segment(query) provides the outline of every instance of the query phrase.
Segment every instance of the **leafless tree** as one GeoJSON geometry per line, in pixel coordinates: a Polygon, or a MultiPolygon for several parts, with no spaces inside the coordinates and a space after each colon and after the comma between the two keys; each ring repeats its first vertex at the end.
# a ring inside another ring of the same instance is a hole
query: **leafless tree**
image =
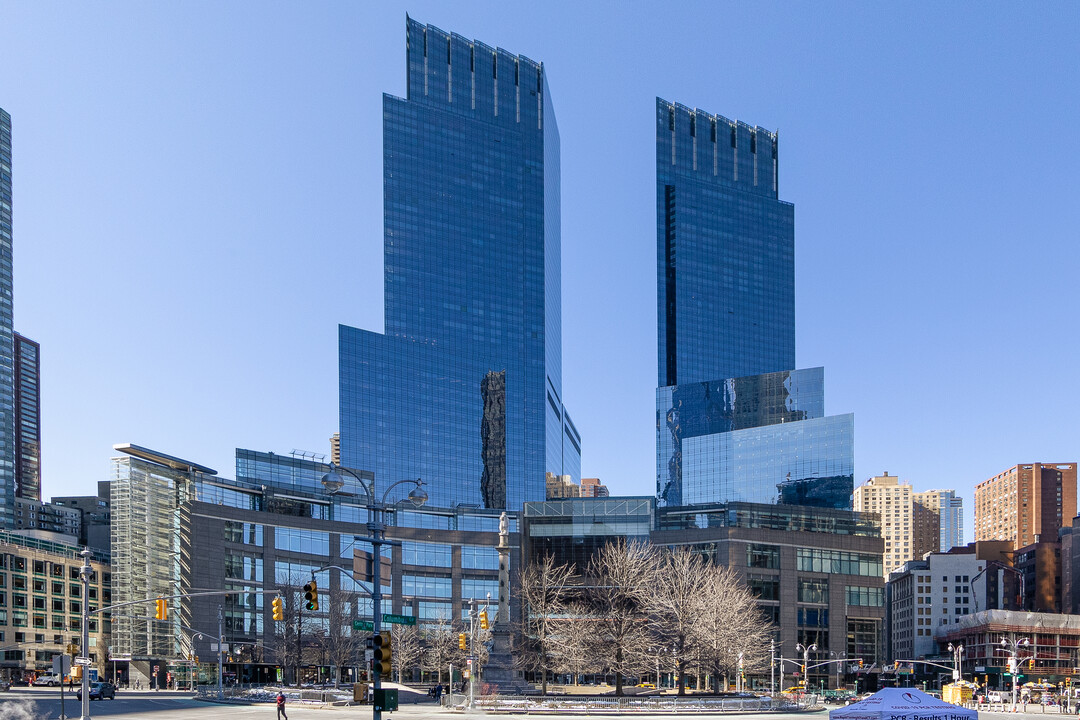
{"type": "Polygon", "coordinates": [[[458,662],[461,656],[461,652],[458,647],[458,634],[451,619],[446,614],[439,614],[433,623],[426,626],[421,632],[426,649],[423,656],[424,667],[435,672],[437,679],[441,681],[443,669],[453,662],[458,662]]]}
{"type": "Polygon", "coordinates": [[[697,611],[698,619],[687,642],[692,657],[713,677],[713,690],[719,690],[720,677],[732,675],[738,670],[740,652],[744,671],[753,672],[767,669],[769,660],[769,642],[773,628],[764,618],[754,596],[739,575],[729,568],[710,566],[697,611]]]}
{"type": "Polygon", "coordinates": [[[358,665],[366,645],[366,634],[352,631],[352,620],[359,618],[356,613],[358,597],[357,593],[340,590],[323,591],[319,609],[327,611],[327,617],[322,632],[315,635],[313,648],[319,664],[335,666],[338,668],[358,665]]]}
{"type": "Polygon", "coordinates": [[[656,571],[654,577],[653,590],[648,596],[648,608],[653,617],[653,629],[659,636],[672,643],[675,660],[678,694],[685,695],[685,675],[688,664],[692,657],[689,651],[695,628],[700,622],[699,608],[706,592],[712,568],[700,556],[693,553],[687,548],[682,547],[669,552],[657,553],[656,571]]]}
{"type": "Polygon", "coordinates": [[[556,647],[560,634],[560,624],[565,625],[559,616],[563,614],[567,604],[567,587],[573,575],[573,567],[556,563],[552,555],[548,554],[538,561],[528,564],[520,574],[520,591],[523,610],[521,667],[541,673],[542,693],[547,694],[548,673],[554,669],[557,653],[556,647]]]}
{"type": "Polygon", "coordinates": [[[584,626],[589,620],[590,614],[586,606],[580,602],[572,601],[565,608],[565,618],[559,620],[556,627],[557,648],[555,662],[556,671],[574,675],[574,684],[578,684],[578,676],[589,671],[592,666],[592,658],[597,654],[591,644],[591,634],[584,631],[584,626]]]}
{"type": "Polygon", "coordinates": [[[623,695],[623,676],[634,674],[644,667],[649,644],[648,621],[649,592],[655,565],[655,556],[645,543],[620,541],[604,545],[589,562],[583,589],[589,614],[582,619],[582,630],[589,635],[589,644],[594,649],[596,662],[616,676],[616,695],[623,695]]]}
{"type": "Polygon", "coordinates": [[[284,620],[276,623],[277,627],[271,649],[271,656],[284,668],[293,667],[295,683],[300,684],[299,668],[303,660],[302,655],[303,635],[308,632],[308,619],[304,614],[301,606],[304,601],[301,590],[302,583],[286,575],[280,575],[277,579],[278,596],[283,599],[284,620]]]}
{"type": "Polygon", "coordinates": [[[403,682],[407,671],[411,673],[412,669],[418,664],[424,653],[423,645],[419,627],[415,625],[402,625],[395,628],[392,637],[392,652],[394,667],[396,668],[399,682],[403,682]]]}

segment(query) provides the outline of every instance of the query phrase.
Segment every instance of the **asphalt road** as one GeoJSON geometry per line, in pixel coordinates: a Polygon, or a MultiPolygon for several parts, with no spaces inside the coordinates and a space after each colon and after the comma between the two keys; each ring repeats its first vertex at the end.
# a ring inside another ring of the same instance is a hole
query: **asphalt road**
{"type": "MultiPolygon", "coordinates": [[[[126,720],[140,720],[151,716],[156,720],[259,720],[277,720],[274,704],[244,705],[222,705],[195,700],[190,694],[174,692],[120,691],[115,700],[95,701],[90,702],[90,717],[113,717],[126,720]]],[[[58,690],[39,688],[16,688],[0,694],[0,720],[51,720],[60,717],[60,694],[58,690]]],[[[371,717],[370,707],[326,707],[289,703],[287,709],[289,720],[331,720],[335,718],[365,720],[371,717]]],[[[394,720],[449,720],[457,714],[443,711],[431,703],[415,705],[403,705],[400,710],[388,716],[394,720]]],[[[693,716],[694,720],[724,719],[729,720],[826,720],[827,713],[823,711],[805,714],[740,714],[693,716]]],[[[979,720],[1047,720],[1054,715],[1013,713],[1006,714],[982,712],[979,720]]],[[[67,718],[80,718],[80,703],[73,695],[65,693],[67,718]]],[[[560,720],[596,720],[595,716],[562,715],[560,720]]],[[[473,718],[485,717],[478,713],[473,718]]]]}

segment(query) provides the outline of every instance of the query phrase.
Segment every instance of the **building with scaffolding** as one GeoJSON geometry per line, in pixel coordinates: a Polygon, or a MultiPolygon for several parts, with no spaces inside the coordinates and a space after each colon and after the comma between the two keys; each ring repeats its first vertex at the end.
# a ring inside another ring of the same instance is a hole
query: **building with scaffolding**
{"type": "Polygon", "coordinates": [[[964,646],[963,671],[968,676],[977,675],[992,688],[1007,689],[1012,687],[1012,677],[1008,676],[1010,651],[1020,641],[1027,639],[1029,643],[1018,648],[1019,669],[1018,678],[1021,684],[1028,682],[1043,682],[1055,685],[1076,676],[1080,643],[1080,615],[1041,613],[1001,610],[988,610],[961,617],[956,623],[940,627],[937,632],[938,643],[943,646],[948,643],[964,646]]]}

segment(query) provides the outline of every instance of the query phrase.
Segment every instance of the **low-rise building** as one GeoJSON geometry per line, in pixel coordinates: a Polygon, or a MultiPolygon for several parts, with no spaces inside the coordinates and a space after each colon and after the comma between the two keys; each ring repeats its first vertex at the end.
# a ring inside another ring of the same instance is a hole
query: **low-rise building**
{"type": "MultiPolygon", "coordinates": [[[[69,645],[81,646],[82,613],[81,548],[73,544],[60,543],[0,530],[0,678],[21,679],[33,674],[51,671],[53,658],[65,652],[69,645]]],[[[94,552],[90,564],[93,571],[90,579],[89,594],[91,611],[111,604],[111,579],[108,554],[94,552]]],[[[109,644],[110,617],[90,616],[88,656],[103,676],[112,668],[107,665],[109,644]]]]}

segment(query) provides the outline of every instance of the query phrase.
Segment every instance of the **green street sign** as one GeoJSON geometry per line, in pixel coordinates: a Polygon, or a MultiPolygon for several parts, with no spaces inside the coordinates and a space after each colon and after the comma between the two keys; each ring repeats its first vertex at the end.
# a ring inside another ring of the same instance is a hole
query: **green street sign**
{"type": "Polygon", "coordinates": [[[373,631],[374,627],[373,622],[369,621],[354,620],[352,623],[352,629],[358,631],[362,630],[373,631]]]}
{"type": "Polygon", "coordinates": [[[385,623],[409,625],[416,625],[416,618],[412,616],[407,616],[395,614],[382,614],[382,621],[385,623]]]}

